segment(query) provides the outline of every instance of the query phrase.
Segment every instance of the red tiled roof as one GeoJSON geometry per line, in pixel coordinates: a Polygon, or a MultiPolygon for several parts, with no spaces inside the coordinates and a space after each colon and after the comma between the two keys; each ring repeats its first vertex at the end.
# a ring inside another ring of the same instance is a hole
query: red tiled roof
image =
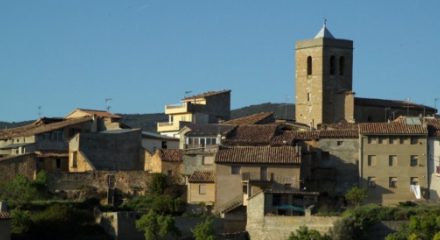
{"type": "Polygon", "coordinates": [[[275,134],[279,125],[273,124],[266,124],[264,125],[240,125],[226,137],[226,139],[223,143],[226,145],[265,145],[269,144],[272,138],[275,134]]]}
{"type": "Polygon", "coordinates": [[[413,125],[405,124],[398,122],[393,122],[389,123],[363,123],[359,124],[360,133],[366,135],[425,135],[428,133],[427,128],[422,125],[413,125]]]}
{"type": "Polygon", "coordinates": [[[158,152],[159,150],[160,157],[162,161],[175,162],[182,162],[183,160],[183,151],[179,149],[159,149],[158,152]]]}
{"type": "Polygon", "coordinates": [[[300,164],[301,162],[300,155],[297,151],[295,147],[291,146],[242,146],[228,147],[222,146],[216,154],[215,163],[223,163],[232,164],[236,163],[249,164],[264,164],[262,163],[271,164],[300,164]]]}
{"type": "Polygon", "coordinates": [[[195,171],[190,177],[188,181],[191,183],[214,183],[215,181],[215,177],[214,172],[210,171],[195,171]]]}
{"type": "Polygon", "coordinates": [[[285,130],[280,133],[274,136],[271,140],[271,141],[270,145],[274,146],[279,145],[293,145],[295,138],[295,133],[296,131],[285,130]]]}
{"type": "Polygon", "coordinates": [[[275,120],[272,112],[262,112],[258,113],[242,117],[223,122],[223,124],[230,124],[239,125],[254,124],[271,123],[275,122],[275,120]]]}
{"type": "Polygon", "coordinates": [[[93,120],[91,117],[82,117],[80,118],[66,119],[62,121],[59,121],[46,124],[40,121],[37,121],[31,124],[24,126],[16,128],[8,129],[0,131],[0,139],[15,137],[24,136],[30,136],[43,133],[52,131],[64,128],[70,126],[93,120]]]}
{"type": "Polygon", "coordinates": [[[229,92],[231,92],[231,90],[222,90],[220,91],[210,91],[199,94],[194,95],[183,98],[182,100],[188,100],[196,98],[203,98],[217,95],[229,92]]]}
{"type": "Polygon", "coordinates": [[[359,130],[357,129],[339,129],[335,130],[320,130],[319,133],[319,138],[357,138],[359,135],[359,130]]]}

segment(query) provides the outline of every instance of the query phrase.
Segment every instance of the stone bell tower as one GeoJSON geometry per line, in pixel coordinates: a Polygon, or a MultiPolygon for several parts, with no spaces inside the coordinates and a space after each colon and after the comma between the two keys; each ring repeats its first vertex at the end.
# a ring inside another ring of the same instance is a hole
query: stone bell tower
{"type": "Polygon", "coordinates": [[[305,124],[314,127],[324,123],[335,123],[341,121],[354,122],[354,94],[352,90],[353,43],[351,40],[338,39],[333,36],[328,29],[325,22],[322,28],[313,39],[298,41],[295,46],[296,56],[296,112],[295,116],[296,122],[305,124]]]}

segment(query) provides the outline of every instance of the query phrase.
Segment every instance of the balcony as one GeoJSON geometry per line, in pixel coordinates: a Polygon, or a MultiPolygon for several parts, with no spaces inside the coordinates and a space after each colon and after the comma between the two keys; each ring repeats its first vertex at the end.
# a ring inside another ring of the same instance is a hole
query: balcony
{"type": "Polygon", "coordinates": [[[242,182],[262,182],[260,183],[267,182],[272,182],[280,184],[289,184],[293,187],[295,185],[296,181],[295,177],[285,176],[276,176],[273,172],[268,175],[246,172],[241,174],[242,182]]]}
{"type": "Polygon", "coordinates": [[[191,103],[182,103],[180,104],[176,104],[166,105],[165,108],[165,114],[179,114],[191,112],[193,108],[191,103]]]}
{"type": "Polygon", "coordinates": [[[158,122],[157,125],[157,131],[160,132],[171,132],[178,131],[186,125],[190,123],[188,122],[178,121],[180,122],[158,122]]]}

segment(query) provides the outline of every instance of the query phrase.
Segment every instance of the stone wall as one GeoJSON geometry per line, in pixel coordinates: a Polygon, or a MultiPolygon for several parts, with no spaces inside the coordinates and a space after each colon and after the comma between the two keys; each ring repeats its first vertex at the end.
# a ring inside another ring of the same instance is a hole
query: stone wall
{"type": "Polygon", "coordinates": [[[0,160],[0,181],[8,181],[14,179],[16,175],[22,175],[30,179],[34,179],[36,175],[37,169],[37,161],[34,154],[27,154],[18,156],[6,158],[0,160]]]}
{"type": "Polygon", "coordinates": [[[48,176],[49,182],[48,184],[50,191],[54,192],[61,191],[72,192],[84,190],[86,188],[92,188],[96,190],[96,193],[102,193],[107,192],[109,176],[114,176],[115,182],[115,187],[123,193],[129,193],[129,194],[142,192],[146,190],[150,175],[149,173],[142,171],[92,171],[94,172],[74,173],[49,173],[48,176]]]}
{"type": "Polygon", "coordinates": [[[302,226],[306,226],[310,229],[314,229],[322,233],[328,233],[338,219],[340,217],[301,216],[288,216],[266,215],[264,214],[265,210],[265,194],[259,194],[248,200],[247,213],[247,222],[246,229],[249,234],[251,240],[272,240],[287,239],[291,232],[294,232],[302,226]]]}
{"type": "Polygon", "coordinates": [[[11,230],[11,219],[7,218],[0,218],[0,240],[10,240],[11,230]]]}

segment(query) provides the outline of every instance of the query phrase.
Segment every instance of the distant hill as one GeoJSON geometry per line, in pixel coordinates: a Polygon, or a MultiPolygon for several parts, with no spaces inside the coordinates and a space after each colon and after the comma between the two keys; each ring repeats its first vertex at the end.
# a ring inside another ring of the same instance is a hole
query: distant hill
{"type": "MultiPolygon", "coordinates": [[[[261,104],[252,105],[232,110],[231,113],[231,117],[232,119],[249,115],[262,112],[274,112],[276,119],[293,119],[295,111],[295,104],[277,103],[263,103],[261,104]]],[[[122,116],[122,122],[127,125],[133,128],[141,128],[145,131],[149,131],[156,132],[156,123],[161,122],[168,121],[168,116],[163,113],[153,113],[151,114],[117,114],[122,116]]],[[[0,129],[11,128],[21,126],[32,122],[34,121],[24,121],[22,122],[0,122],[0,129]]]]}
{"type": "Polygon", "coordinates": [[[265,103],[253,105],[248,106],[232,110],[231,113],[231,117],[232,119],[249,115],[262,112],[274,112],[275,118],[278,119],[293,119],[295,114],[295,106],[294,104],[284,103],[272,103],[268,102],[270,103],[265,103]]]}
{"type": "Polygon", "coordinates": [[[22,126],[33,122],[33,120],[29,121],[15,122],[6,122],[0,121],[0,130],[12,128],[22,126]]]}

